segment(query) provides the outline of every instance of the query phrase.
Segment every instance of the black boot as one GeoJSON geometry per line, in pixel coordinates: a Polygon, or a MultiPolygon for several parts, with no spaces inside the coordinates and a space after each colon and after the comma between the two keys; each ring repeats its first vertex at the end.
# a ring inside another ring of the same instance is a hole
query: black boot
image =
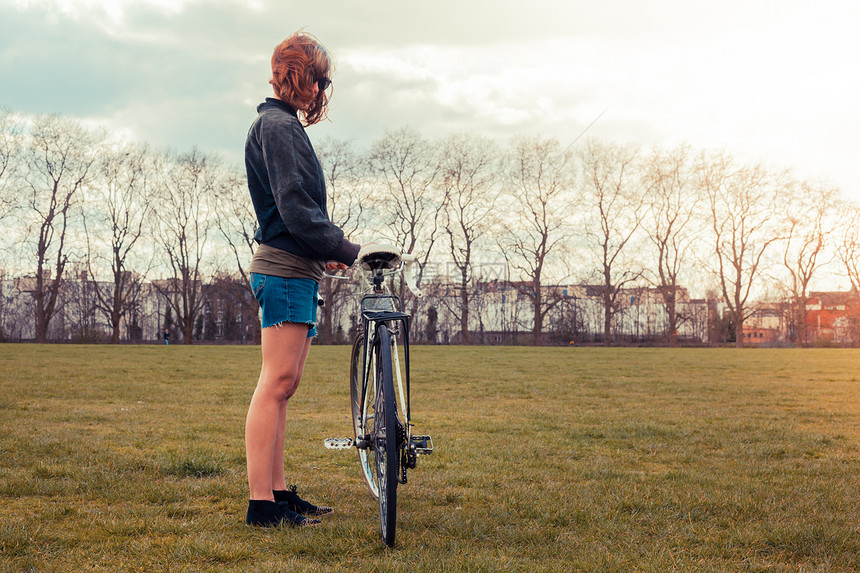
{"type": "Polygon", "coordinates": [[[281,490],[273,491],[275,501],[295,513],[305,515],[319,516],[331,513],[334,511],[331,507],[320,506],[316,506],[300,498],[297,493],[297,487],[293,484],[289,490],[281,490]]]}
{"type": "Polygon", "coordinates": [[[266,527],[275,527],[283,525],[298,526],[304,526],[315,525],[321,523],[319,520],[306,518],[292,511],[285,506],[272,501],[264,500],[250,500],[246,519],[246,523],[250,525],[266,527]]]}

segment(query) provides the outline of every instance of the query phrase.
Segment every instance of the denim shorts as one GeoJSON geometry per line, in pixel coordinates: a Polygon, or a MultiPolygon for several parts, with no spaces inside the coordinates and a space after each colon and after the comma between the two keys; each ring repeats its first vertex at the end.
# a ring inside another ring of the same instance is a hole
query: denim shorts
{"type": "Polygon", "coordinates": [[[255,273],[250,273],[250,281],[253,292],[262,310],[262,328],[274,326],[287,322],[304,324],[308,325],[308,339],[317,335],[316,327],[318,303],[318,283],[312,279],[302,278],[287,278],[255,273]]]}

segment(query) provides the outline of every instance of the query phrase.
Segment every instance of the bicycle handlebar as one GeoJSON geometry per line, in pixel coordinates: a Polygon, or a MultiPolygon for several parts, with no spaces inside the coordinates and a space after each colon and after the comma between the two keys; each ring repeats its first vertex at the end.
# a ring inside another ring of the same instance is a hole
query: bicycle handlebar
{"type": "Polygon", "coordinates": [[[341,280],[349,280],[352,278],[351,277],[344,275],[336,275],[330,274],[324,271],[323,276],[327,278],[341,280]]]}

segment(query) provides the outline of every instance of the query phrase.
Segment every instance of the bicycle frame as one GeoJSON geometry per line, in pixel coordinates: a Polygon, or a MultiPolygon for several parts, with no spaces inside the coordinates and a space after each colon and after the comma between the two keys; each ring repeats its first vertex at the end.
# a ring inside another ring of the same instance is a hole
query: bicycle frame
{"type": "MultiPolygon", "coordinates": [[[[395,336],[392,336],[394,369],[396,378],[401,409],[405,416],[403,422],[406,433],[405,438],[405,444],[409,444],[411,439],[410,357],[409,340],[409,330],[411,315],[398,310],[403,307],[398,296],[379,293],[364,295],[361,302],[362,312],[361,318],[364,335],[364,343],[362,353],[362,374],[360,408],[361,417],[365,411],[365,401],[367,394],[367,386],[371,381],[371,366],[368,359],[369,354],[376,340],[376,335],[379,325],[385,323],[395,336]],[[385,299],[392,301],[393,311],[366,310],[366,301],[385,299]],[[403,337],[404,364],[405,368],[405,394],[399,359],[396,338],[397,333],[402,333],[403,337]],[[390,325],[395,325],[393,329],[390,325]]],[[[363,436],[362,446],[366,447],[367,437],[363,436]]],[[[363,427],[364,420],[359,420],[363,427]]]]}

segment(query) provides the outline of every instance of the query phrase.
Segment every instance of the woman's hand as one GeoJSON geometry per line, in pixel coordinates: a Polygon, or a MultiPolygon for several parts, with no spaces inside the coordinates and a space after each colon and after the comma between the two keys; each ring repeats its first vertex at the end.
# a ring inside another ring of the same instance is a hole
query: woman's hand
{"type": "Polygon", "coordinates": [[[339,270],[345,270],[349,267],[343,263],[335,261],[328,261],[325,266],[326,271],[333,272],[339,270]]]}

